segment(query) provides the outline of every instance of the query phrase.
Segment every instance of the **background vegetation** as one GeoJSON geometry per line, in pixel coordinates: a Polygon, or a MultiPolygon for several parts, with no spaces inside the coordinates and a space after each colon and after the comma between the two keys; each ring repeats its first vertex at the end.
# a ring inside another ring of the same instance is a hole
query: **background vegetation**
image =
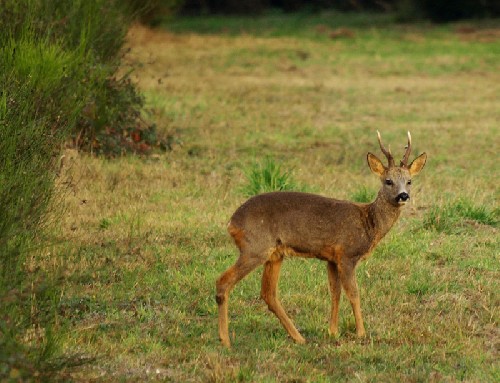
{"type": "MultiPolygon", "coordinates": [[[[402,19],[429,19],[433,21],[444,22],[455,20],[485,17],[495,17],[500,15],[500,6],[496,0],[485,0],[481,1],[469,0],[388,0],[381,1],[377,0],[252,0],[248,1],[228,0],[176,0],[177,9],[185,13],[194,14],[226,13],[249,14],[260,14],[270,9],[275,9],[287,12],[307,11],[311,12],[329,9],[347,12],[369,11],[398,13],[402,19]]],[[[156,0],[156,4],[172,4],[172,0],[164,1],[156,0]]]]}
{"type": "MultiPolygon", "coordinates": [[[[132,16],[141,6],[102,1],[51,2],[32,0],[23,3],[3,1],[1,45],[0,150],[0,249],[2,256],[0,294],[0,378],[11,381],[118,381],[323,381],[342,380],[381,381],[498,381],[498,349],[498,189],[491,179],[496,163],[499,40],[496,20],[437,26],[427,24],[397,25],[393,14],[344,14],[333,11],[293,14],[274,13],[258,17],[183,17],[159,23],[169,31],[134,26],[129,32],[125,57],[120,48],[132,16]],[[413,132],[415,152],[428,151],[430,161],[416,183],[412,201],[399,223],[358,271],[368,338],[360,341],[353,336],[354,323],[349,305],[342,301],[340,339],[331,339],[326,332],[329,308],[326,271],[321,261],[287,260],[280,285],[285,306],[309,342],[304,346],[294,345],[258,297],[260,278],[258,270],[237,286],[230,299],[232,351],[221,349],[216,336],[215,278],[235,260],[236,250],[225,232],[226,220],[246,196],[270,188],[294,188],[364,202],[372,199],[379,185],[365,165],[365,152],[378,150],[374,131],[379,128],[394,151],[404,148],[406,130],[413,132]],[[163,144],[172,151],[147,157],[119,156],[126,150],[142,152],[159,143],[157,135],[171,138],[163,144]],[[60,149],[67,143],[117,158],[108,159],[60,149]],[[157,127],[143,123],[139,109],[145,99],[146,111],[157,127]]],[[[177,2],[168,2],[167,9],[177,9],[177,2]]]]}
{"type": "Polygon", "coordinates": [[[220,14],[243,15],[260,15],[271,12],[286,12],[315,13],[327,10],[333,10],[356,13],[363,12],[370,12],[391,14],[401,21],[430,20],[436,22],[446,22],[464,19],[483,18],[491,18],[500,16],[500,6],[497,0],[484,0],[480,1],[472,0],[378,0],[249,0],[245,1],[233,0],[153,0],[145,1],[129,0],[133,10],[141,10],[141,18],[143,22],[156,25],[173,14],[194,15],[209,15],[220,14]]]}

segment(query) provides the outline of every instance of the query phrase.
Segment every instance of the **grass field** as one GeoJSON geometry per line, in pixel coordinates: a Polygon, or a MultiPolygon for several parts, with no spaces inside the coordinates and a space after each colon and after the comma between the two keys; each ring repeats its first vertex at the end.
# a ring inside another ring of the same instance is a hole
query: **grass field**
{"type": "Polygon", "coordinates": [[[149,115],[163,132],[173,135],[178,140],[171,152],[144,158],[126,157],[110,160],[67,152],[61,177],[61,205],[64,213],[49,237],[50,244],[34,262],[40,267],[61,273],[60,339],[66,351],[96,357],[95,363],[67,372],[75,381],[274,382],[382,381],[427,382],[493,382],[499,380],[499,304],[498,167],[500,107],[500,32],[495,22],[441,26],[421,25],[398,26],[386,19],[328,14],[313,18],[285,16],[256,19],[184,19],[167,23],[162,31],[136,27],[130,31],[128,60],[136,66],[133,76],[148,99],[149,115]],[[214,299],[216,277],[236,260],[237,252],[225,229],[231,213],[244,201],[247,170],[269,158],[290,174],[298,188],[338,198],[363,200],[377,192],[379,181],[371,174],[365,159],[368,150],[380,155],[376,138],[377,128],[396,154],[402,156],[408,129],[413,134],[414,156],[426,150],[430,160],[414,183],[412,201],[388,236],[357,270],[363,312],[368,336],[360,340],[355,337],[353,312],[344,296],[341,303],[339,339],[330,338],[327,331],[330,302],[325,263],[316,260],[290,259],[283,265],[280,288],[283,305],[309,343],[296,346],[260,298],[260,269],[237,285],[229,301],[232,350],[221,348],[217,338],[217,306],[214,299]]]}

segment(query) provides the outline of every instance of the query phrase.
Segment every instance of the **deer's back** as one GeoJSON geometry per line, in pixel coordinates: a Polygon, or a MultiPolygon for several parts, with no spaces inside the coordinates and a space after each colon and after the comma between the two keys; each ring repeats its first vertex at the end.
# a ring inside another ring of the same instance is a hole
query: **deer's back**
{"type": "Polygon", "coordinates": [[[270,248],[282,246],[302,255],[326,258],[321,254],[335,248],[355,254],[368,252],[371,245],[372,227],[368,212],[367,205],[357,204],[307,193],[291,192],[273,192],[259,195],[251,198],[238,208],[233,215],[229,224],[230,231],[234,238],[238,232],[239,241],[247,244],[256,252],[265,251],[270,248]]]}

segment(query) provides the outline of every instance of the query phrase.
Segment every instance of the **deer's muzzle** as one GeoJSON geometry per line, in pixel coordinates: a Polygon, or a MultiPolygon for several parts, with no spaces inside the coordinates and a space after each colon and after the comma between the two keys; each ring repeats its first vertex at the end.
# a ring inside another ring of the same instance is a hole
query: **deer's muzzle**
{"type": "Polygon", "coordinates": [[[398,194],[396,198],[396,202],[403,204],[407,202],[410,198],[409,194],[405,192],[401,192],[403,193],[398,194]]]}

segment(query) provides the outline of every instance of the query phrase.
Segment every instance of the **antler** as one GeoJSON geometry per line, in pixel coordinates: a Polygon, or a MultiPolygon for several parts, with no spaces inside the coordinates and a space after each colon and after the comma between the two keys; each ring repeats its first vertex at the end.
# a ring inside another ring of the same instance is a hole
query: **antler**
{"type": "Polygon", "coordinates": [[[380,147],[381,150],[386,157],[387,158],[389,167],[394,167],[395,165],[394,159],[389,148],[389,150],[386,150],[382,143],[381,138],[380,132],[377,130],[378,139],[380,147]]]}
{"type": "Polygon", "coordinates": [[[409,131],[408,132],[408,142],[404,156],[400,163],[400,166],[405,167],[409,166],[408,165],[408,161],[411,151],[411,135],[409,131]]]}

